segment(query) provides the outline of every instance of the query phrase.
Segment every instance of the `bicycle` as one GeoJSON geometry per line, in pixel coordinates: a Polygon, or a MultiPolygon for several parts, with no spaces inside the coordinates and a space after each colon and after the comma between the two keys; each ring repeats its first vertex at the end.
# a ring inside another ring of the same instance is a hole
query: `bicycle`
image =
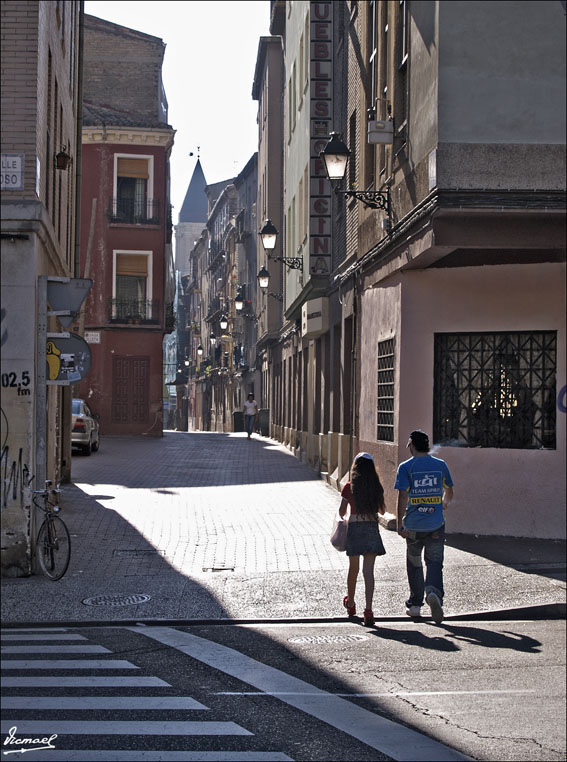
{"type": "Polygon", "coordinates": [[[63,520],[57,515],[61,509],[58,503],[60,493],[59,484],[52,490],[52,481],[46,480],[44,490],[32,490],[34,505],[44,512],[44,518],[37,535],[35,552],[40,569],[45,576],[54,581],[59,580],[65,573],[69,565],[71,553],[71,544],[69,532],[63,520]]]}

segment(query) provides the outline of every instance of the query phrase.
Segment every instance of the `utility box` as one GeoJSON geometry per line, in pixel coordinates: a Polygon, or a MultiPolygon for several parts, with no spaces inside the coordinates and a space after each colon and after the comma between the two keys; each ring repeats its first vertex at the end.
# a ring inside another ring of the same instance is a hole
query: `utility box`
{"type": "Polygon", "coordinates": [[[233,411],[233,432],[237,433],[238,432],[244,432],[244,416],[243,412],[239,411],[233,411]]]}
{"type": "Polygon", "coordinates": [[[262,436],[269,436],[269,408],[260,408],[258,413],[257,428],[259,428],[260,432],[262,436]]]}
{"type": "Polygon", "coordinates": [[[387,120],[379,121],[377,120],[372,120],[368,122],[368,129],[367,131],[369,144],[393,144],[393,120],[387,120]]]}

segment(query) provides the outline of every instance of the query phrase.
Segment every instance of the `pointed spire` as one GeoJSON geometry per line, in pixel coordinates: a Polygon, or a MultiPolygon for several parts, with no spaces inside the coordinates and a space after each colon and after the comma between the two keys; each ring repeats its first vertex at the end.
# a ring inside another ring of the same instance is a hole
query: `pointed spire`
{"type": "Polygon", "coordinates": [[[208,215],[208,200],[205,193],[206,182],[199,158],[198,157],[179,216],[179,223],[192,222],[206,223],[208,215]]]}

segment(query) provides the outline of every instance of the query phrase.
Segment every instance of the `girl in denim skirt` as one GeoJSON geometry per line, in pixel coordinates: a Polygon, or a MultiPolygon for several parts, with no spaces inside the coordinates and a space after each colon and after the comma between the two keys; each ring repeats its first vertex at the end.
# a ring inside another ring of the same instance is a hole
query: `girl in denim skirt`
{"type": "Polygon", "coordinates": [[[365,595],[366,607],[364,611],[363,621],[365,626],[371,626],[375,623],[372,608],[374,589],[374,568],[376,556],[385,554],[385,549],[379,532],[378,515],[385,513],[384,491],[377,473],[373,458],[369,453],[362,452],[356,455],[350,470],[350,481],[346,483],[341,492],[342,501],[339,510],[340,517],[344,517],[350,507],[346,545],[346,553],[349,558],[349,568],[347,578],[347,594],[342,601],[350,618],[356,614],[355,593],[361,554],[363,557],[363,575],[365,586],[365,595]]]}

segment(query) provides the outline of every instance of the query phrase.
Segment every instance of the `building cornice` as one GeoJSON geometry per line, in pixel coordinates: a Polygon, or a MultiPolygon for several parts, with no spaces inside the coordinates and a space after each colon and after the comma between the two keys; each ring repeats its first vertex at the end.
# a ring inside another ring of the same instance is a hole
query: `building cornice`
{"type": "Polygon", "coordinates": [[[126,145],[147,146],[156,146],[170,149],[173,145],[175,130],[169,129],[102,126],[84,126],[82,132],[82,143],[85,145],[107,142],[108,143],[118,143],[126,145]]]}

